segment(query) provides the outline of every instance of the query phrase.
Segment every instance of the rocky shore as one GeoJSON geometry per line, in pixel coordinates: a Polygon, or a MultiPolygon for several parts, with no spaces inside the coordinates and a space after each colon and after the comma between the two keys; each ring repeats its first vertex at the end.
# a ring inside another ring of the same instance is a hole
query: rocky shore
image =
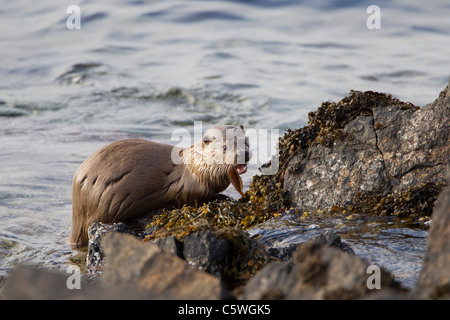
{"type": "Polygon", "coordinates": [[[79,289],[68,289],[68,275],[30,267],[20,267],[13,271],[4,282],[0,297],[4,299],[283,299],[444,299],[450,298],[450,178],[449,173],[450,145],[450,90],[448,85],[435,101],[421,108],[382,93],[353,91],[338,103],[326,102],[309,115],[308,126],[286,132],[279,142],[279,171],[273,176],[255,176],[248,191],[241,200],[223,199],[197,208],[185,207],[171,211],[163,210],[157,215],[150,214],[130,222],[111,225],[96,223],[90,226],[88,253],[79,289]],[[324,231],[303,243],[283,248],[259,246],[256,236],[249,237],[247,229],[292,211],[314,215],[341,213],[399,217],[405,219],[431,218],[426,254],[418,282],[412,290],[403,288],[387,270],[372,265],[360,257],[332,230],[324,231]]]}

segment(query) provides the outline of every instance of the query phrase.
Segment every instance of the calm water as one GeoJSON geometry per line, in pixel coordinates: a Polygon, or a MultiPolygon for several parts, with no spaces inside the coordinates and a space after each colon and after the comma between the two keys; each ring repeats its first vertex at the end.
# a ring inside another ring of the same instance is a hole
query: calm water
{"type": "MultiPolygon", "coordinates": [[[[192,130],[194,121],[202,121],[203,130],[217,124],[244,124],[247,128],[283,130],[305,126],[308,113],[327,100],[341,100],[351,89],[384,91],[421,106],[433,101],[447,84],[450,67],[450,3],[446,1],[376,1],[381,10],[381,30],[369,30],[366,26],[368,1],[139,1],[93,1],[17,0],[0,3],[0,184],[0,275],[5,275],[17,263],[29,263],[64,269],[72,250],[66,245],[71,219],[71,179],[76,169],[88,155],[109,142],[125,138],[145,138],[175,144],[171,139],[172,130],[183,128],[192,130]],[[77,4],[81,9],[81,30],[69,30],[66,25],[68,5],[77,4]]],[[[362,234],[351,241],[360,248],[361,255],[377,260],[388,252],[395,256],[404,256],[409,281],[416,278],[427,236],[421,230],[399,228],[379,235],[362,234]],[[415,249],[409,252],[403,240],[413,237],[415,249]]],[[[244,177],[245,187],[257,172],[255,163],[244,177]]],[[[379,262],[389,264],[389,257],[379,262]]],[[[236,195],[230,188],[227,194],[236,195]]]]}

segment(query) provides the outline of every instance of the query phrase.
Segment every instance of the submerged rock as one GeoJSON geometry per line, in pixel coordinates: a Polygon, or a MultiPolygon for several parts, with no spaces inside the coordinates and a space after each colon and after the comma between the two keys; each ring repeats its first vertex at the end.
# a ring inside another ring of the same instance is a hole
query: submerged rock
{"type": "Polygon", "coordinates": [[[342,242],[340,236],[336,234],[333,230],[328,230],[326,231],[321,233],[310,238],[308,241],[313,242],[318,242],[326,245],[330,247],[334,247],[340,249],[346,253],[355,254],[354,250],[347,244],[344,242],[342,242]]]}

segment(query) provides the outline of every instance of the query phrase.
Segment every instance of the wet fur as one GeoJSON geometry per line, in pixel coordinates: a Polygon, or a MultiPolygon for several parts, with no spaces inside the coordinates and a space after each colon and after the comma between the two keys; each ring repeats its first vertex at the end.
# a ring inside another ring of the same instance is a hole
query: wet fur
{"type": "MultiPolygon", "coordinates": [[[[226,126],[218,127],[219,131],[207,131],[204,137],[209,137],[185,149],[176,149],[172,146],[145,140],[132,139],[115,142],[100,149],[85,160],[74,175],[72,198],[73,202],[72,227],[69,242],[76,245],[86,245],[88,240],[87,229],[94,222],[114,223],[128,220],[140,214],[146,213],[160,208],[176,206],[201,204],[215,199],[219,193],[225,190],[231,184],[227,172],[228,166],[233,165],[210,160],[222,156],[223,145],[232,145],[234,141],[223,141],[216,139],[218,134],[223,133],[227,130],[234,130],[240,135],[245,135],[243,128],[226,126]],[[181,160],[181,164],[175,164],[171,157],[173,151],[178,152],[181,160]]],[[[247,138],[244,147],[248,148],[247,138]]]]}

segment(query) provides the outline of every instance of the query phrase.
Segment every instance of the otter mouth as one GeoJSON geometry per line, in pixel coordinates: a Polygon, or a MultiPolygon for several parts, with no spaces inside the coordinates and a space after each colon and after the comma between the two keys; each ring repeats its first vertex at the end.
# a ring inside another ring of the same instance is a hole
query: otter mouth
{"type": "Polygon", "coordinates": [[[240,174],[239,175],[243,174],[247,172],[247,166],[244,164],[237,164],[239,165],[235,165],[236,173],[240,174]]]}
{"type": "Polygon", "coordinates": [[[243,186],[242,180],[240,176],[242,174],[246,173],[247,171],[247,166],[244,164],[239,164],[237,165],[230,165],[227,170],[228,175],[231,182],[234,187],[241,195],[241,196],[245,196],[242,190],[243,186]]]}

